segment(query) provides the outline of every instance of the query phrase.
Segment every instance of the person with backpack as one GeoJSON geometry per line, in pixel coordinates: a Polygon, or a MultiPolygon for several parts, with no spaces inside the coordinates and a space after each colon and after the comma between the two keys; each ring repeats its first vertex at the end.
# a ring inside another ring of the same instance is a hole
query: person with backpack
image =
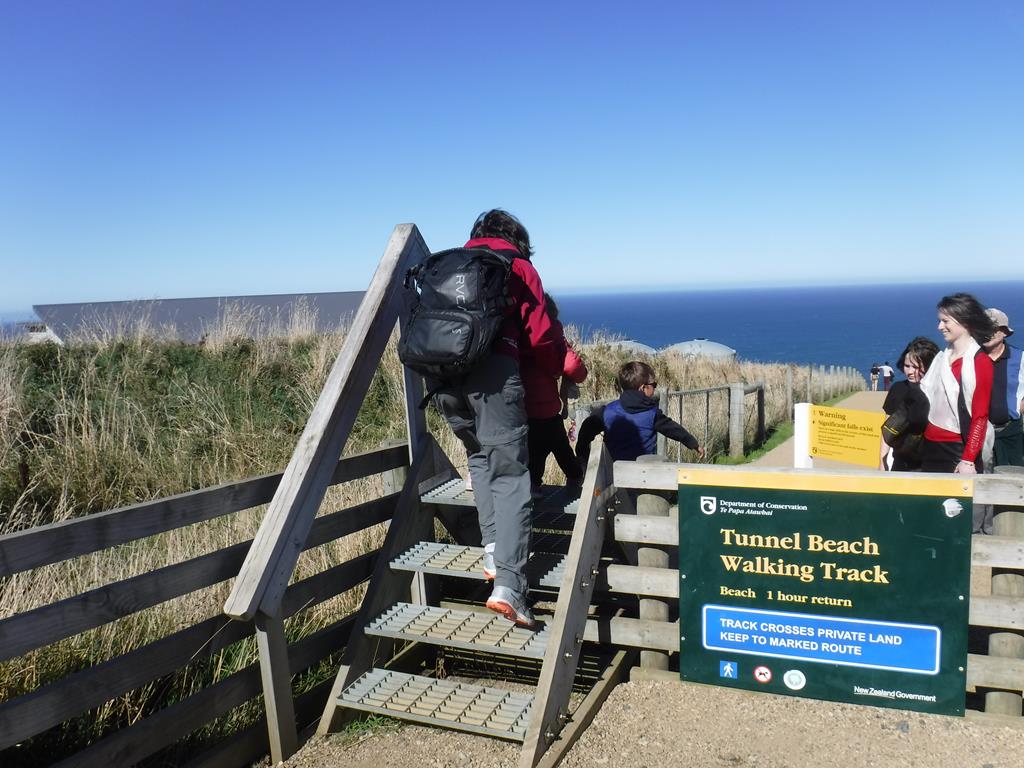
{"type": "Polygon", "coordinates": [[[895,383],[889,390],[882,407],[887,416],[882,426],[882,469],[889,471],[920,471],[924,439],[923,432],[928,423],[929,403],[926,395],[921,391],[920,382],[926,374],[939,350],[936,344],[926,337],[918,336],[909,342],[899,358],[897,365],[906,375],[906,379],[895,383]]]}
{"type": "Polygon", "coordinates": [[[530,546],[532,504],[528,466],[528,424],[520,362],[554,377],[561,376],[565,350],[564,339],[547,312],[542,282],[530,259],[533,253],[528,232],[518,219],[502,209],[492,209],[477,217],[465,246],[433,255],[409,272],[418,292],[399,345],[400,359],[412,369],[423,374],[436,406],[466,449],[484,550],[483,573],[495,582],[486,606],[522,627],[534,627],[535,621],[527,600],[526,568],[530,546]]]}

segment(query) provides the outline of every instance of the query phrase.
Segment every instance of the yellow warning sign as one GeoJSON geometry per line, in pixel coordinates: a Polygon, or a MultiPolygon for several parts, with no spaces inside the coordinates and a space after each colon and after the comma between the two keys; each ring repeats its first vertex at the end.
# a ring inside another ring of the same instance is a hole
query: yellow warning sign
{"type": "Polygon", "coordinates": [[[812,459],[822,458],[874,468],[878,468],[881,446],[881,426],[886,417],[884,413],[822,406],[810,406],[810,455],[812,459]]]}

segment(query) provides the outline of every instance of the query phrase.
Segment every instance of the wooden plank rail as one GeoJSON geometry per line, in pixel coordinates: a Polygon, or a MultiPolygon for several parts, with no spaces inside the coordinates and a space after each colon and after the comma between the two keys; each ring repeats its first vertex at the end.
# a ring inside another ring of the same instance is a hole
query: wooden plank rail
{"type": "MultiPolygon", "coordinates": [[[[265,714],[248,727],[222,740],[187,763],[187,768],[236,768],[260,762],[269,752],[267,722],[265,714]]],[[[326,680],[297,697],[295,701],[296,715],[300,728],[307,724],[318,720],[322,710],[323,703],[330,691],[332,680],[326,680]]],[[[312,735],[306,727],[304,736],[312,735]]]]}
{"type": "MultiPolygon", "coordinates": [[[[35,649],[124,617],[174,598],[211,586],[235,576],[251,543],[249,540],[211,553],[151,571],[45,606],[0,621],[0,661],[21,655],[35,649]]],[[[317,519],[304,548],[308,549],[388,519],[392,516],[398,494],[393,494],[317,519]]]]}
{"type": "MultiPolygon", "coordinates": [[[[619,461],[614,466],[616,488],[673,492],[678,491],[678,470],[687,466],[706,468],[706,465],[694,465],[671,463],[640,463],[619,461]]],[[[974,502],[981,504],[990,504],[1008,506],[1024,506],[1024,482],[1010,475],[978,475],[973,477],[975,488],[974,502]]],[[[830,470],[829,474],[849,476],[877,477],[880,472],[873,470],[830,470]]],[[[756,467],[756,471],[774,474],[804,473],[808,470],[785,468],[756,467]]],[[[716,465],[714,469],[724,472],[750,472],[753,468],[749,465],[716,465]]]]}
{"type": "MultiPolygon", "coordinates": [[[[215,719],[262,693],[259,665],[255,663],[181,701],[159,711],[136,724],[119,730],[95,744],[56,764],[58,768],[108,768],[112,766],[131,765],[182,739],[215,719]]],[[[350,616],[288,646],[289,666],[298,674],[346,645],[353,623],[350,616]]]]}
{"type": "MultiPolygon", "coordinates": [[[[253,634],[252,623],[235,622],[222,616],[216,616],[123,655],[73,674],[18,698],[0,704],[0,749],[4,749],[196,661],[207,658],[232,644],[253,634]]],[[[285,615],[289,616],[351,589],[366,581],[375,565],[378,549],[289,586],[285,601],[285,615]]]]}
{"type": "MultiPolygon", "coordinates": [[[[0,750],[12,746],[190,664],[207,659],[232,644],[253,635],[253,624],[215,616],[110,660],[68,676],[15,699],[0,703],[0,750]]],[[[0,650],[5,658],[14,657],[159,603],[217,583],[235,575],[250,542],[241,543],[115,583],[0,621],[0,650]]],[[[153,520],[161,520],[176,527],[238,510],[231,509],[210,513],[212,502],[222,503],[227,492],[239,509],[265,502],[269,481],[277,482],[278,474],[186,495],[202,501],[191,508],[203,510],[201,517],[157,513],[164,500],[106,513],[99,528],[88,517],[3,537],[9,555],[13,537],[36,548],[52,542],[59,551],[80,554],[107,535],[104,530],[134,509],[148,519],[125,534],[108,533],[118,543],[160,532],[153,520]],[[88,548],[68,538],[81,530],[91,540],[88,548]]],[[[370,578],[379,551],[371,551],[288,586],[281,603],[284,618],[352,589],[370,578]]],[[[316,518],[303,548],[310,549],[391,519],[399,494],[395,493],[316,518]]],[[[351,456],[338,463],[331,481],[345,482],[409,465],[406,445],[351,456]]],[[[203,716],[202,698],[192,697],[200,727],[227,709],[203,716]]],[[[29,558],[8,557],[7,563],[15,573],[40,556],[33,554],[29,558]]],[[[115,734],[127,753],[134,754],[131,743],[145,731],[136,729],[131,737],[115,734]]],[[[227,699],[203,692],[221,708],[227,699]]],[[[258,666],[254,664],[256,687],[252,696],[260,692],[258,666]]],[[[343,641],[323,654],[341,649],[343,641]]],[[[344,620],[347,633],[351,615],[344,620]]],[[[83,764],[76,755],[72,764],[83,764]]],[[[148,717],[134,728],[150,722],[148,717]]]]}
{"type": "MultiPolygon", "coordinates": [[[[264,504],[271,500],[283,473],[276,473],[236,482],[20,531],[0,537],[0,579],[22,571],[62,561],[264,504]]],[[[335,484],[374,475],[409,464],[406,446],[397,446],[354,455],[338,461],[330,483],[335,484]]]]}
{"type": "Polygon", "coordinates": [[[403,301],[402,284],[406,269],[430,254],[415,225],[403,223],[395,228],[346,338],[281,480],[224,608],[225,614],[238,619],[252,619],[257,611],[275,617],[299,553],[330,480],[331,470],[343,450],[379,361],[398,320],[399,309],[403,301]]]}

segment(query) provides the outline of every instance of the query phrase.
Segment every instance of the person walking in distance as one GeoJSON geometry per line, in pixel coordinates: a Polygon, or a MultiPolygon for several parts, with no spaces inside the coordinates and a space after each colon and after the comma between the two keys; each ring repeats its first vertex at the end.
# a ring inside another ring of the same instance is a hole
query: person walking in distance
{"type": "Polygon", "coordinates": [[[541,279],[530,260],[533,250],[527,230],[517,218],[502,209],[494,209],[481,214],[474,223],[465,249],[486,249],[512,260],[507,280],[508,307],[490,355],[461,379],[436,387],[435,404],[466,449],[484,548],[483,575],[495,582],[486,606],[521,626],[532,627],[536,623],[527,601],[526,567],[530,546],[532,500],[528,467],[528,424],[523,383],[520,374],[520,361],[528,357],[532,367],[553,378],[561,376],[566,347],[560,330],[548,315],[541,279]]]}
{"type": "Polygon", "coordinates": [[[1021,413],[1024,408],[1024,371],[1021,366],[1024,359],[1021,350],[1007,343],[1006,339],[1014,334],[1006,314],[997,308],[988,308],[986,313],[996,327],[994,334],[984,348],[993,363],[993,383],[989,419],[994,427],[993,466],[1024,466],[1024,435],[1021,413]]]}
{"type": "Polygon", "coordinates": [[[882,379],[883,387],[884,391],[889,391],[894,377],[894,370],[886,360],[879,368],[882,379]]]}

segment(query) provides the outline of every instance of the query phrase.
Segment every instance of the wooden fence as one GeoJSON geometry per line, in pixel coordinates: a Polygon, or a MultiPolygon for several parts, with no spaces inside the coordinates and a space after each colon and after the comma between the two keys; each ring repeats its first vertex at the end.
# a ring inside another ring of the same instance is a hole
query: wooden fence
{"type": "MultiPolygon", "coordinates": [[[[255,633],[254,622],[233,621],[219,612],[205,620],[112,659],[73,673],[0,705],[0,764],[17,765],[22,749],[31,750],[31,739],[146,685],[199,664],[255,633]]],[[[273,474],[0,536],[0,578],[104,550],[269,503],[283,475],[273,474]]],[[[251,543],[247,541],[94,589],[88,592],[0,620],[0,661],[11,659],[162,603],[236,577],[251,543]]],[[[263,693],[259,665],[254,663],[186,698],[164,707],[57,763],[78,768],[131,765],[159,752],[263,693]]],[[[373,570],[377,551],[370,551],[286,587],[282,617],[295,616],[366,581],[373,570]]],[[[386,493],[377,499],[317,517],[303,548],[316,547],[391,519],[399,493],[386,493]]],[[[406,444],[347,457],[336,464],[330,485],[384,474],[385,488],[400,488],[409,463],[406,444]]],[[[266,722],[262,719],[195,757],[192,766],[246,766],[269,752],[266,722]]],[[[350,614],[287,646],[288,666],[294,676],[344,648],[353,618],[350,614]]],[[[319,721],[331,680],[294,699],[300,727],[319,721]]]]}
{"type": "MultiPolygon", "coordinates": [[[[584,638],[589,641],[642,649],[641,665],[633,676],[678,678],[678,673],[668,671],[670,655],[679,651],[679,626],[674,617],[678,594],[678,569],[669,566],[678,543],[678,524],[665,497],[677,489],[678,464],[617,462],[613,467],[615,490],[638,493],[635,510],[625,496],[614,520],[614,538],[624,546],[637,548],[636,565],[609,565],[598,575],[597,590],[640,598],[639,615],[590,620],[584,638]]],[[[974,536],[970,626],[990,632],[988,653],[970,653],[967,672],[968,691],[983,693],[987,713],[969,712],[972,717],[1019,725],[1024,677],[1024,530],[1024,476],[991,475],[976,478],[975,502],[996,505],[996,536],[974,536]]],[[[253,622],[234,621],[214,614],[204,621],[0,704],[0,762],[17,765],[20,744],[143,686],[188,668],[255,634],[253,622]]],[[[264,504],[272,497],[281,475],[270,475],[19,532],[0,538],[0,577],[85,555],[264,504]]],[[[62,601],[0,620],[0,659],[8,659],[236,576],[250,541],[101,587],[62,601]]],[[[57,763],[68,766],[128,765],[153,756],[263,693],[259,665],[254,663],[187,698],[161,708],[57,763]]],[[[294,616],[367,580],[375,565],[377,551],[371,551],[290,585],[284,596],[283,617],[294,616]]],[[[392,518],[398,493],[387,493],[380,498],[316,518],[305,546],[312,548],[392,518]]],[[[269,752],[268,724],[263,717],[194,756],[189,766],[244,766],[269,752]]],[[[388,485],[398,489],[409,464],[407,447],[403,445],[348,457],[337,464],[331,484],[384,474],[388,485]]],[[[297,675],[345,647],[353,618],[350,614],[287,647],[290,674],[297,675]]],[[[293,699],[300,728],[316,723],[329,692],[330,680],[293,699]]]]}

